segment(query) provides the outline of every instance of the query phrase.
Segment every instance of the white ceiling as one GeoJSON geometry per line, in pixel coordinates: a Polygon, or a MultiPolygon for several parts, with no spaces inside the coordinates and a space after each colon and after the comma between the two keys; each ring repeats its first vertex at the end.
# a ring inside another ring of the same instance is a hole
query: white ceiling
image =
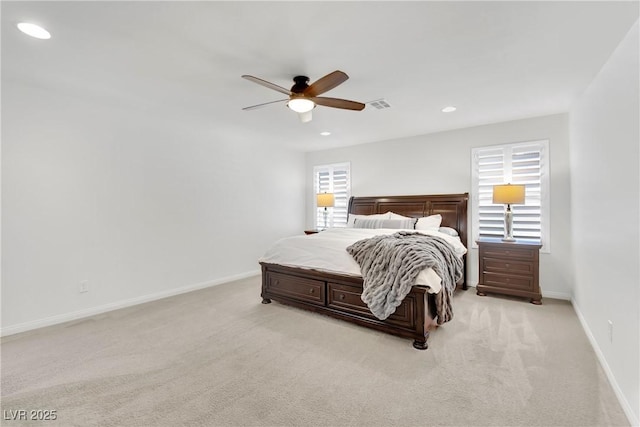
{"type": "Polygon", "coordinates": [[[638,17],[638,2],[191,2],[2,2],[2,84],[34,86],[140,113],[180,121],[218,138],[258,138],[266,143],[310,150],[357,144],[568,111],[571,103],[587,86],[638,17]],[[362,112],[316,107],[312,122],[304,124],[282,103],[250,111],[241,111],[243,107],[284,98],[281,94],[240,78],[247,73],[289,88],[295,75],[308,75],[312,82],[337,68],[347,73],[351,79],[324,95],[366,102],[384,98],[392,107],[381,111],[369,106],[362,112]],[[39,23],[53,34],[49,41],[32,39],[19,32],[14,25],[22,21],[39,23]],[[439,110],[451,104],[459,109],[446,115],[439,110]],[[333,132],[328,138],[318,134],[325,130],[333,132]]]}

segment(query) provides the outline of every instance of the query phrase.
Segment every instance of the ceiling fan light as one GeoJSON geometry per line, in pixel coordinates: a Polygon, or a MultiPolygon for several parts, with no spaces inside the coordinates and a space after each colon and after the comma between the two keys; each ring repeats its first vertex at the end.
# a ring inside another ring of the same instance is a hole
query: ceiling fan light
{"type": "Polygon", "coordinates": [[[42,39],[50,39],[51,37],[50,33],[45,29],[37,25],[29,23],[23,23],[25,22],[17,24],[18,29],[24,33],[35,38],[42,39]]]}
{"type": "Polygon", "coordinates": [[[287,106],[292,110],[298,113],[305,113],[311,111],[315,107],[315,103],[309,99],[301,98],[294,98],[287,102],[287,106]]]}

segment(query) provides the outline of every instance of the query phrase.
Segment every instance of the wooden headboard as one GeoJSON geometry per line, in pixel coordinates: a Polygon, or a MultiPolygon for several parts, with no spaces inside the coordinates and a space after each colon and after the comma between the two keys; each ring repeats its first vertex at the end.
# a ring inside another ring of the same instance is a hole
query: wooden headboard
{"type": "Polygon", "coordinates": [[[450,227],[457,230],[463,244],[467,247],[467,211],[468,193],[460,194],[422,195],[396,196],[358,197],[351,197],[349,201],[349,214],[366,215],[385,213],[389,211],[405,216],[415,218],[438,214],[442,216],[442,226],[450,227]]]}

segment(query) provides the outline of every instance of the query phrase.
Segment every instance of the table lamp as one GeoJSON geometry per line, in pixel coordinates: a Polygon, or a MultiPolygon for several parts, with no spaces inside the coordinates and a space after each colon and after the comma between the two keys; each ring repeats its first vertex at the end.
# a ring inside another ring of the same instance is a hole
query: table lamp
{"type": "Polygon", "coordinates": [[[518,185],[506,184],[504,185],[495,185],[493,188],[493,204],[506,204],[507,206],[504,219],[504,236],[502,240],[508,242],[513,242],[516,240],[513,236],[513,215],[510,204],[522,204],[525,200],[525,185],[518,185]]]}
{"type": "Polygon", "coordinates": [[[324,209],[323,213],[324,219],[324,228],[327,229],[327,220],[328,212],[327,207],[333,207],[335,202],[333,193],[317,193],[317,207],[323,207],[324,209]]]}

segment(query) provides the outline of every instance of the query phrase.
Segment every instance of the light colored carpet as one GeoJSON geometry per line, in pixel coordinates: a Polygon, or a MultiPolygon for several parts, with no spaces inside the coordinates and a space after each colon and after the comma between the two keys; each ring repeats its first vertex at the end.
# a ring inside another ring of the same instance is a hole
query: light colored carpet
{"type": "Polygon", "coordinates": [[[297,426],[586,426],[629,425],[569,302],[545,299],[542,306],[534,306],[524,300],[475,295],[475,289],[459,292],[454,299],[455,320],[432,332],[426,352],[413,349],[411,340],[395,337],[280,304],[261,305],[259,277],[257,277],[2,339],[2,411],[41,409],[57,410],[56,422],[25,422],[3,421],[2,425],[110,426],[288,425],[297,426]]]}

